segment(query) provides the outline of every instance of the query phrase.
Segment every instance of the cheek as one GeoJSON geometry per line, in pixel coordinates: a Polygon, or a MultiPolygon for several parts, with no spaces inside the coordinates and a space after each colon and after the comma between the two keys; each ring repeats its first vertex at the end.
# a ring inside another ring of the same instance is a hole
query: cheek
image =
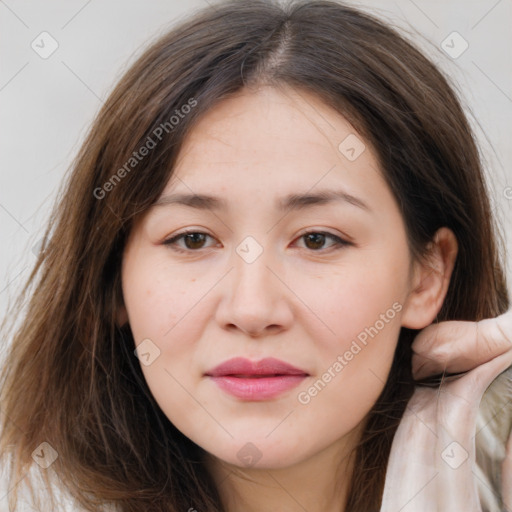
{"type": "Polygon", "coordinates": [[[379,258],[375,258],[376,252],[361,255],[337,269],[329,269],[328,275],[315,276],[311,275],[306,279],[303,275],[294,280],[294,292],[301,300],[305,306],[299,320],[308,331],[310,339],[316,339],[318,348],[328,354],[349,350],[351,342],[357,339],[363,344],[377,334],[384,344],[395,343],[400,329],[401,311],[407,295],[408,277],[406,272],[408,262],[405,254],[402,258],[398,251],[386,259],[386,253],[379,253],[379,258]]]}
{"type": "Polygon", "coordinates": [[[196,271],[193,276],[170,267],[164,258],[145,259],[142,251],[137,254],[133,253],[125,260],[123,268],[123,296],[135,345],[140,348],[139,358],[144,376],[151,391],[158,403],[164,404],[171,410],[180,409],[184,403],[189,403],[190,397],[184,390],[183,386],[187,386],[187,382],[198,379],[204,369],[198,359],[197,343],[203,335],[205,319],[211,318],[210,306],[206,295],[215,283],[213,276],[202,278],[196,271]],[[150,353],[146,358],[140,356],[150,353]]]}
{"type": "Polygon", "coordinates": [[[167,417],[182,431],[188,433],[193,432],[197,429],[196,418],[204,414],[204,410],[193,398],[196,394],[194,387],[201,378],[203,367],[197,342],[202,338],[204,330],[204,319],[212,317],[207,313],[208,302],[200,300],[208,290],[179,277],[168,280],[162,272],[158,277],[151,272],[137,273],[137,280],[126,282],[125,301],[131,329],[136,345],[144,348],[140,353],[150,353],[149,361],[139,355],[142,372],[151,393],[167,417]],[[172,280],[172,287],[167,283],[172,280]]]}
{"type": "Polygon", "coordinates": [[[315,354],[318,359],[314,388],[303,389],[306,395],[303,400],[299,397],[299,403],[308,403],[311,398],[328,388],[336,401],[346,400],[355,406],[354,411],[360,405],[366,403],[365,396],[372,400],[376,399],[388,377],[401,328],[401,316],[402,306],[400,302],[396,301],[386,307],[387,302],[365,309],[348,309],[329,319],[335,333],[331,333],[315,337],[315,354]]]}
{"type": "MultiPolygon", "coordinates": [[[[318,319],[304,324],[309,333],[309,338],[315,341],[315,352],[319,362],[314,380],[301,389],[302,394],[298,398],[300,403],[305,405],[317,401],[318,414],[325,415],[325,420],[335,421],[335,414],[329,404],[336,404],[350,412],[350,418],[346,418],[347,428],[361,420],[374,404],[382,390],[388,377],[401,328],[401,313],[407,290],[407,276],[404,271],[407,267],[407,259],[396,254],[396,258],[383,258],[373,261],[363,257],[345,270],[334,272],[321,288],[309,287],[308,306],[318,314],[318,319]]],[[[298,291],[305,295],[306,288],[298,291]]]]}
{"type": "Polygon", "coordinates": [[[190,323],[191,313],[196,309],[201,310],[201,301],[213,284],[213,280],[207,278],[203,279],[196,273],[188,275],[183,269],[170,268],[164,258],[146,260],[143,265],[137,263],[144,261],[142,255],[137,258],[127,258],[123,268],[123,294],[131,328],[136,343],[142,339],[149,338],[163,342],[172,337],[175,332],[184,325],[194,328],[197,323],[190,323]]]}
{"type": "Polygon", "coordinates": [[[313,376],[298,390],[297,399],[301,414],[306,422],[310,422],[310,427],[320,431],[319,442],[333,441],[357,428],[373,407],[382,392],[389,374],[400,330],[399,312],[400,306],[397,302],[395,306],[383,311],[385,320],[369,320],[375,317],[370,312],[366,316],[360,313],[357,319],[344,314],[345,324],[340,321],[337,325],[341,334],[335,342],[324,337],[320,358],[319,371],[313,376]]]}

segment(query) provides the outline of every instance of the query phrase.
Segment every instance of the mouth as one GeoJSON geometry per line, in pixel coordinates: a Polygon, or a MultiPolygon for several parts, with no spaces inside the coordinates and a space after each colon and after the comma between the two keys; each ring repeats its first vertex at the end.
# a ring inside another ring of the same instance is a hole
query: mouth
{"type": "Polygon", "coordinates": [[[265,358],[259,361],[254,362],[248,359],[240,357],[235,357],[220,364],[205,374],[207,376],[217,377],[224,376],[229,376],[241,378],[254,378],[299,375],[309,375],[306,371],[281,360],[274,358],[265,358]]]}
{"type": "Polygon", "coordinates": [[[299,374],[231,374],[219,375],[219,377],[231,377],[245,379],[253,379],[266,378],[281,377],[285,377],[295,375],[302,375],[306,376],[308,374],[297,373],[299,374]]]}
{"type": "Polygon", "coordinates": [[[310,374],[286,362],[271,358],[267,358],[255,363],[243,358],[233,358],[219,365],[204,375],[213,380],[222,391],[243,401],[258,401],[269,400],[277,397],[299,385],[310,374]]]}
{"type": "Polygon", "coordinates": [[[304,374],[302,375],[282,375],[234,376],[229,375],[214,377],[210,377],[220,389],[231,396],[244,401],[263,401],[276,398],[296,387],[308,376],[304,374]]]}

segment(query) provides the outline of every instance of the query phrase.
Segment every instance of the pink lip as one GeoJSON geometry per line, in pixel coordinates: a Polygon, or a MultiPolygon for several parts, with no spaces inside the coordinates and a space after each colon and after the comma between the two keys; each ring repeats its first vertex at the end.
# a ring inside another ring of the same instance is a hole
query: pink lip
{"type": "Polygon", "coordinates": [[[211,377],[220,388],[238,398],[246,400],[258,401],[273,398],[290,389],[297,386],[303,379],[307,377],[308,373],[287,363],[274,358],[266,358],[256,362],[243,358],[233,358],[219,365],[204,375],[211,377]]]}

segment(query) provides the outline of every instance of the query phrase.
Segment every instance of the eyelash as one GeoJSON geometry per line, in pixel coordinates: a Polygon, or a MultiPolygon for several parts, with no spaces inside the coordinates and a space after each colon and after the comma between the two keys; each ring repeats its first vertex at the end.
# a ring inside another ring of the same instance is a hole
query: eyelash
{"type": "MultiPolygon", "coordinates": [[[[213,238],[208,233],[200,232],[202,231],[188,230],[176,235],[169,239],[162,241],[163,245],[169,246],[173,250],[182,253],[187,253],[198,252],[205,248],[193,249],[185,249],[178,246],[177,241],[184,239],[187,235],[196,234],[201,234],[213,238]]],[[[353,245],[353,244],[329,232],[312,230],[304,233],[298,237],[300,239],[311,234],[317,234],[324,235],[328,238],[331,238],[335,243],[326,249],[340,249],[347,246],[353,245]]],[[[324,252],[324,249],[317,249],[319,250],[310,249],[311,252],[316,253],[324,252]]]]}

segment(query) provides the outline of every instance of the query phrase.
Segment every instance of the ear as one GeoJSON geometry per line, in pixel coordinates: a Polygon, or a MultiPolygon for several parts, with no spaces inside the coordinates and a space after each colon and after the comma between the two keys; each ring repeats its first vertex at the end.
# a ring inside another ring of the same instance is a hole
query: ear
{"type": "Polygon", "coordinates": [[[432,323],[440,310],[447,293],[458,250],[458,244],[455,236],[449,228],[443,227],[438,230],[429,244],[429,252],[426,257],[426,261],[415,261],[411,286],[411,290],[406,301],[402,318],[402,326],[412,329],[422,329],[432,323]]]}

